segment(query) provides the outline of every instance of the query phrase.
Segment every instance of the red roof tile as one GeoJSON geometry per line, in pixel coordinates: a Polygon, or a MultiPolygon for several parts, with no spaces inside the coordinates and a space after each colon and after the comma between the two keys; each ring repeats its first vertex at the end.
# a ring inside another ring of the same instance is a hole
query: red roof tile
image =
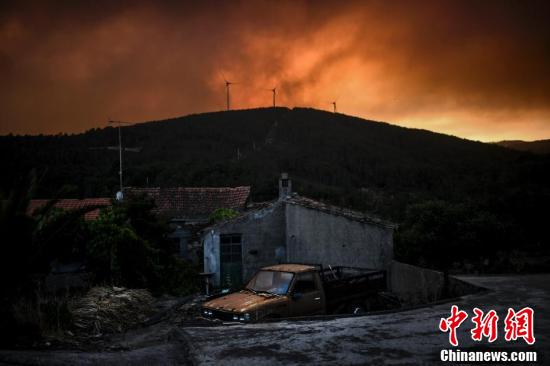
{"type": "MultiPolygon", "coordinates": [[[[110,206],[112,201],[108,198],[88,198],[86,199],[59,199],[54,206],[65,210],[73,210],[80,209],[85,207],[94,206],[110,206]]],[[[35,211],[37,209],[45,205],[50,200],[44,199],[35,199],[30,201],[27,210],[27,214],[32,215],[35,211]]],[[[87,220],[95,220],[99,215],[100,209],[95,209],[85,214],[84,217],[87,220]]]]}
{"type": "Polygon", "coordinates": [[[219,208],[226,208],[238,210],[244,210],[250,193],[250,186],[242,186],[240,187],[222,187],[218,188],[204,187],[193,188],[187,187],[163,188],[129,188],[125,189],[126,195],[134,195],[145,194],[153,198],[157,206],[156,210],[158,214],[166,217],[184,219],[206,219],[215,210],[219,208]]]}

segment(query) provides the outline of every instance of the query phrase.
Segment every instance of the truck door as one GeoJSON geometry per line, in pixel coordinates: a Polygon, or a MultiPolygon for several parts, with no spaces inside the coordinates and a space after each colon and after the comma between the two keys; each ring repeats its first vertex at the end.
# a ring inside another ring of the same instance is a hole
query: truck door
{"type": "Polygon", "coordinates": [[[314,272],[308,272],[304,273],[297,273],[291,292],[290,307],[290,312],[291,316],[295,316],[315,314],[319,314],[324,312],[324,295],[318,275],[314,272]]]}

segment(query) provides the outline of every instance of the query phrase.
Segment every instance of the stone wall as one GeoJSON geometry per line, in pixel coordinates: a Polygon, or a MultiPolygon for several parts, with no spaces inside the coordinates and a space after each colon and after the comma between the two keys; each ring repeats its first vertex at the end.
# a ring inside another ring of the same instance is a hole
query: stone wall
{"type": "Polygon", "coordinates": [[[287,258],[289,262],[318,263],[325,265],[338,265],[379,269],[385,269],[389,267],[393,258],[393,230],[370,223],[361,222],[344,217],[331,214],[294,204],[286,204],[286,230],[287,258]]]}
{"type": "Polygon", "coordinates": [[[437,271],[395,261],[393,261],[390,268],[389,275],[389,288],[400,300],[404,306],[412,306],[429,303],[442,300],[446,298],[452,298],[478,292],[482,289],[474,285],[451,276],[449,276],[447,293],[444,297],[443,285],[444,287],[444,277],[442,272],[437,271]]]}

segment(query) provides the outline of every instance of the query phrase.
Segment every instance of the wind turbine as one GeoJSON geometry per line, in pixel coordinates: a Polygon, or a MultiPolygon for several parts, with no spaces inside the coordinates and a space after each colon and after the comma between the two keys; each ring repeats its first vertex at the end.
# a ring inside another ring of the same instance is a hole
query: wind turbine
{"type": "Polygon", "coordinates": [[[227,110],[230,110],[230,85],[234,83],[225,80],[226,90],[227,108],[227,110]]]}
{"type": "Polygon", "coordinates": [[[275,87],[271,89],[266,89],[271,91],[273,96],[273,106],[275,109],[276,105],[276,90],[277,88],[275,87]]]}
{"type": "Polygon", "coordinates": [[[222,76],[225,82],[226,92],[226,98],[227,106],[227,110],[230,110],[230,86],[237,83],[229,81],[228,81],[222,73],[222,76]]]}
{"type": "Polygon", "coordinates": [[[329,103],[333,105],[333,112],[336,113],[337,113],[337,102],[339,98],[339,95],[334,101],[330,102],[329,103]]]}

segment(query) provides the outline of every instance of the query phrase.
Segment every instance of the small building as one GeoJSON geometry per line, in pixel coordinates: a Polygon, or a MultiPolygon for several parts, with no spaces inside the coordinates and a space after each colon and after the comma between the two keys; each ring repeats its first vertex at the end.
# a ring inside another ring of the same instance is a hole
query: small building
{"type": "Polygon", "coordinates": [[[393,238],[394,224],[356,211],[330,205],[291,193],[291,181],[284,173],[279,182],[279,197],[276,201],[253,208],[232,219],[205,228],[202,232],[202,237],[204,252],[204,272],[213,273],[212,282],[214,286],[235,286],[247,280],[261,267],[286,262],[349,266],[376,269],[388,269],[393,259],[393,238]]]}
{"type": "Polygon", "coordinates": [[[144,188],[129,187],[124,189],[127,197],[144,195],[151,198],[155,204],[154,212],[169,223],[173,231],[170,236],[174,243],[174,252],[178,254],[183,258],[193,262],[201,261],[197,254],[200,250],[200,240],[196,233],[209,223],[210,216],[216,209],[223,208],[231,209],[241,212],[245,210],[250,193],[250,186],[241,186],[239,187],[202,187],[144,188]]]}

